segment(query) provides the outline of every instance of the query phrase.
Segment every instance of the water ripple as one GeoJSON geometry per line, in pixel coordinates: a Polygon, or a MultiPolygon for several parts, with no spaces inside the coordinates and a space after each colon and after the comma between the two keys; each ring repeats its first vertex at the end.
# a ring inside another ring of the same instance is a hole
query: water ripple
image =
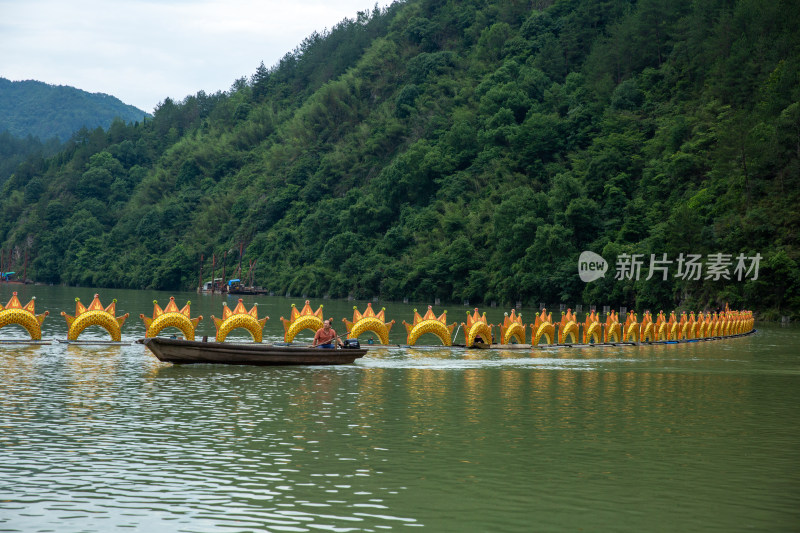
{"type": "Polygon", "coordinates": [[[611,529],[623,531],[652,530],[654,524],[670,523],[677,530],[698,530],[711,523],[718,529],[794,529],[800,507],[798,377],[800,370],[793,347],[782,355],[756,344],[724,345],[718,351],[708,344],[691,346],[489,351],[379,348],[349,367],[279,369],[214,365],[178,366],[160,364],[140,346],[40,346],[0,350],[0,531],[109,531],[130,529],[160,531],[376,531],[426,527],[431,530],[528,531],[533,523],[545,530],[611,529]]]}

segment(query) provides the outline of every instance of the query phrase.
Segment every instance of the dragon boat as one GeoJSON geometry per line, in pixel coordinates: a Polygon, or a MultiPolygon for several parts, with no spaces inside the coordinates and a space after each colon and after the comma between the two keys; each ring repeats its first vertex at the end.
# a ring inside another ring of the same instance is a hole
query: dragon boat
{"type": "MultiPolygon", "coordinates": [[[[454,334],[456,323],[448,323],[446,310],[437,314],[430,305],[423,316],[415,308],[413,323],[403,322],[408,334],[405,344],[391,344],[388,337],[395,320],[386,321],[384,307],[377,314],[369,303],[363,312],[354,307],[352,322],[344,317],[346,337],[358,345],[358,337],[368,332],[377,337],[377,344],[370,338],[366,344],[370,347],[389,346],[415,348],[435,348],[448,347],[478,349],[523,350],[552,347],[595,346],[617,346],[647,344],[673,344],[734,338],[755,333],[753,312],[745,310],[736,311],[728,308],[718,312],[680,313],[680,319],[673,310],[668,316],[661,310],[656,316],[645,310],[640,320],[636,312],[628,312],[623,323],[615,311],[605,312],[605,320],[601,321],[601,315],[593,310],[582,321],[568,308],[556,323],[545,308],[535,316],[535,322],[526,325],[515,310],[505,314],[503,323],[490,324],[485,314],[476,309],[466,313],[466,322],[461,322],[454,334]],[[441,344],[419,345],[422,336],[438,338],[441,344]],[[457,344],[458,333],[463,329],[463,344],[457,344]],[[499,328],[499,336],[495,337],[495,328],[499,328]]],[[[211,317],[216,330],[215,343],[187,344],[195,341],[195,331],[203,316],[192,317],[189,301],[181,309],[172,297],[164,309],[154,300],[152,317],[140,314],[146,329],[144,342],[157,337],[166,328],[180,330],[183,341],[173,336],[168,340],[184,344],[186,348],[210,350],[208,346],[222,344],[234,329],[243,329],[250,333],[254,345],[261,345],[264,327],[269,317],[259,317],[257,302],[248,311],[241,298],[232,310],[224,301],[222,318],[211,317]]],[[[74,316],[62,311],[68,330],[67,340],[55,339],[57,343],[122,345],[132,343],[121,340],[121,330],[129,314],[116,316],[116,299],[104,307],[96,293],[88,307],[77,298],[74,316]],[[82,340],[78,337],[89,326],[99,326],[109,332],[109,340],[82,340]]],[[[15,291],[8,303],[0,306],[0,328],[11,325],[21,326],[29,333],[30,339],[0,339],[0,344],[50,344],[41,338],[41,326],[49,311],[35,314],[35,297],[23,307],[15,291]]],[[[284,328],[284,345],[264,345],[277,356],[283,352],[297,354],[305,347],[291,345],[297,334],[304,330],[317,331],[325,319],[322,304],[315,312],[307,299],[301,311],[293,303],[289,320],[281,317],[284,328]]],[[[160,340],[148,344],[161,345],[160,340]]],[[[230,353],[227,358],[236,360],[230,353]]]]}

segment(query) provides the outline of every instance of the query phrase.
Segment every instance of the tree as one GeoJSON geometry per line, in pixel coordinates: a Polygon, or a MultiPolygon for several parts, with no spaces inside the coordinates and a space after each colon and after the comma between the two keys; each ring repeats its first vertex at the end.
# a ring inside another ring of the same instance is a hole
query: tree
{"type": "Polygon", "coordinates": [[[270,73],[262,61],[251,78],[253,100],[257,102],[263,101],[269,95],[269,89],[270,73]]]}

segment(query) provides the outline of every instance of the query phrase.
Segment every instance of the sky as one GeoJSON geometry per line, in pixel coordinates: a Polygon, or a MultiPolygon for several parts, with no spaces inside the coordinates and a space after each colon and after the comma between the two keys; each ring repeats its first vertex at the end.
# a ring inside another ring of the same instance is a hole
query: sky
{"type": "Polygon", "coordinates": [[[67,85],[90,92],[106,93],[149,113],[168,97],[179,101],[202,90],[209,94],[230,89],[235,80],[253,75],[261,62],[270,67],[315,31],[322,33],[346,18],[356,18],[358,11],[371,11],[376,4],[384,8],[390,2],[370,0],[17,0],[0,0],[0,76],[13,81],[36,80],[55,85],[67,85]]]}

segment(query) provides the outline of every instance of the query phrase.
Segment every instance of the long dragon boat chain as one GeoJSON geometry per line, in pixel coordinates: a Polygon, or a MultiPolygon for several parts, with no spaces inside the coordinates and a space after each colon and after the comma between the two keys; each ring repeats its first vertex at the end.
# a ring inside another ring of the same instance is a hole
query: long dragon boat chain
{"type": "MultiPolygon", "coordinates": [[[[414,309],[414,320],[410,324],[403,321],[408,333],[407,344],[389,344],[389,332],[395,321],[385,322],[385,308],[375,314],[369,302],[363,314],[355,307],[352,321],[344,319],[347,337],[356,339],[367,331],[376,335],[381,343],[372,346],[399,346],[416,347],[420,336],[430,333],[439,338],[443,346],[474,348],[517,349],[588,346],[617,346],[651,344],[672,344],[741,337],[755,332],[752,311],[731,311],[728,306],[721,312],[682,312],[679,319],[674,311],[667,317],[661,310],[654,319],[650,311],[645,311],[640,321],[636,312],[627,313],[626,322],[620,323],[616,311],[607,312],[605,322],[593,309],[581,322],[569,308],[557,323],[552,322],[552,314],[543,308],[530,326],[530,344],[525,344],[527,327],[515,310],[505,314],[503,324],[489,324],[484,313],[480,314],[477,307],[472,314],[467,311],[467,323],[461,322],[454,336],[455,323],[447,325],[447,310],[437,316],[430,305],[423,317],[414,309]],[[463,328],[465,344],[455,344],[455,337],[463,328]],[[500,328],[500,343],[494,343],[494,328],[500,328]]],[[[101,303],[96,293],[88,308],[77,299],[75,316],[61,312],[67,323],[68,335],[66,340],[54,339],[59,343],[82,344],[131,344],[121,340],[121,329],[129,315],[115,316],[116,300],[105,308],[101,303]],[[77,339],[85,328],[93,325],[101,326],[110,334],[110,341],[95,340],[81,341],[77,339]]],[[[13,324],[25,327],[31,339],[0,339],[0,344],[48,344],[52,341],[41,340],[41,325],[50,312],[35,315],[35,296],[27,305],[22,306],[15,291],[8,303],[0,308],[0,329],[13,324]]],[[[154,301],[153,317],[139,315],[146,327],[145,338],[154,336],[167,327],[177,328],[185,338],[192,340],[202,316],[191,318],[190,301],[179,309],[172,296],[164,310],[154,301]]],[[[232,312],[224,301],[223,320],[213,317],[217,331],[216,340],[221,343],[233,329],[246,329],[256,343],[261,342],[263,329],[268,317],[258,318],[257,305],[248,311],[240,298],[238,304],[232,312]]],[[[315,312],[307,299],[301,312],[293,304],[289,320],[281,318],[284,326],[284,343],[291,344],[295,335],[304,329],[314,330],[321,326],[324,317],[321,305],[315,312]]]]}

